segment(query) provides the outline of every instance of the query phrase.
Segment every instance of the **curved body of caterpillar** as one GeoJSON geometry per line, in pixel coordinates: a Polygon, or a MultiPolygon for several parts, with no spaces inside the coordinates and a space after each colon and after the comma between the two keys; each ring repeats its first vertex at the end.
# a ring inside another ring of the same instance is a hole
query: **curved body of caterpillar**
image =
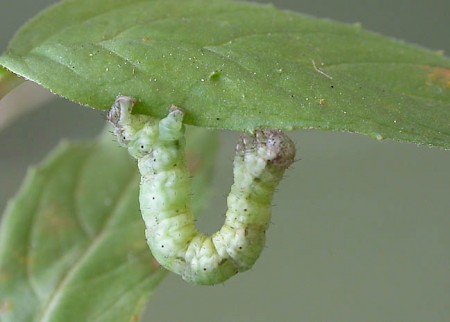
{"type": "Polygon", "coordinates": [[[198,284],[214,284],[222,282],[239,272],[250,269],[261,253],[265,242],[265,233],[271,217],[271,204],[273,193],[285,170],[294,161],[295,149],[293,142],[283,133],[277,130],[259,130],[253,135],[242,135],[236,149],[236,155],[234,161],[234,182],[227,200],[228,208],[224,225],[215,233],[211,235],[203,234],[196,229],[190,203],[190,176],[186,165],[184,145],[183,111],[173,106],[167,117],[159,121],[147,116],[130,114],[135,101],[129,97],[122,96],[117,98],[107,117],[113,125],[119,142],[126,146],[130,154],[137,159],[141,178],[140,195],[139,199],[141,211],[146,227],[146,238],[153,255],[163,267],[182,276],[186,281],[198,284]]]}

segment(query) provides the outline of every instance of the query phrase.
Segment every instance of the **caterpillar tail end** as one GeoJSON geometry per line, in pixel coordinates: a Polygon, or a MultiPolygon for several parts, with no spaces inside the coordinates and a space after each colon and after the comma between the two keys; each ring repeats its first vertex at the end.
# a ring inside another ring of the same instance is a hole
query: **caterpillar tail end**
{"type": "Polygon", "coordinates": [[[126,118],[128,118],[131,113],[132,109],[136,102],[136,100],[134,97],[124,96],[117,96],[114,103],[110,109],[107,114],[107,120],[116,128],[121,127],[126,118]]]}
{"type": "Polygon", "coordinates": [[[115,134],[119,143],[123,146],[127,146],[129,141],[133,135],[140,127],[139,117],[131,115],[131,113],[136,101],[135,97],[123,96],[117,96],[111,108],[107,114],[107,119],[113,127],[115,134]]]}
{"type": "Polygon", "coordinates": [[[263,129],[259,130],[256,130],[254,134],[242,134],[236,147],[236,155],[245,155],[246,151],[250,151],[256,150],[259,156],[265,159],[266,161],[271,163],[279,169],[284,170],[288,168],[295,160],[296,150],[294,142],[281,130],[273,129],[263,129]]]}

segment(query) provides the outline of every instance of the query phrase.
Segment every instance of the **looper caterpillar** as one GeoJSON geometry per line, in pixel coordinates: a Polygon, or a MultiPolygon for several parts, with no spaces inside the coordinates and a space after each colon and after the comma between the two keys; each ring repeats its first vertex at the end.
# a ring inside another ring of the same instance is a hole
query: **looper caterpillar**
{"type": "Polygon", "coordinates": [[[237,144],[234,162],[234,183],[227,199],[228,208],[224,225],[215,233],[209,236],[200,232],[196,229],[190,203],[190,178],[185,159],[183,113],[179,108],[172,106],[167,117],[159,121],[151,117],[140,115],[132,115],[131,111],[135,101],[132,97],[118,96],[108,115],[108,119],[112,124],[118,140],[138,162],[141,180],[139,201],[142,215],[146,228],[146,238],[153,255],[163,267],[182,276],[186,281],[198,284],[214,284],[222,282],[239,272],[249,270],[260,255],[265,243],[265,233],[271,217],[271,202],[274,191],[285,171],[294,160],[295,147],[292,141],[280,130],[258,130],[253,134],[243,134],[237,144]]]}

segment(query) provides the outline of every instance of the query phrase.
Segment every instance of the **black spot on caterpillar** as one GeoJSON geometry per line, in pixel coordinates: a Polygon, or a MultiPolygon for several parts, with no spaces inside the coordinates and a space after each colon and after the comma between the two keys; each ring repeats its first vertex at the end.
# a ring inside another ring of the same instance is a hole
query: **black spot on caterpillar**
{"type": "Polygon", "coordinates": [[[159,121],[147,116],[130,114],[135,101],[132,97],[118,96],[108,115],[108,119],[114,127],[114,131],[119,142],[126,147],[131,155],[138,160],[138,165],[141,176],[140,194],[139,198],[141,211],[146,227],[146,238],[153,255],[163,267],[182,276],[186,281],[198,284],[212,284],[221,283],[237,273],[251,268],[259,256],[265,244],[265,233],[271,218],[271,204],[274,191],[285,171],[295,159],[295,147],[292,141],[280,130],[258,130],[253,134],[242,134],[237,145],[233,171],[235,180],[227,199],[228,208],[224,225],[212,235],[203,234],[196,229],[190,203],[191,186],[189,172],[186,166],[183,118],[184,114],[179,108],[172,106],[167,117],[159,121]]]}

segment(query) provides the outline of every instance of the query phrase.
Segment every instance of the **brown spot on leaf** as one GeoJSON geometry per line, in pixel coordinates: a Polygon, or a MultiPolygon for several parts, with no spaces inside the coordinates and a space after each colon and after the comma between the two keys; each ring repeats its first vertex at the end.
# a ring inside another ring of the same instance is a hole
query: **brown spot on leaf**
{"type": "Polygon", "coordinates": [[[71,215],[68,209],[64,207],[56,202],[53,203],[49,204],[41,210],[42,212],[42,219],[45,224],[42,228],[46,233],[54,234],[56,232],[62,232],[74,229],[78,226],[75,220],[71,215]]]}
{"type": "Polygon", "coordinates": [[[322,106],[326,105],[326,100],[322,98],[320,99],[319,100],[319,104],[322,106]]]}
{"type": "Polygon", "coordinates": [[[450,88],[450,69],[446,68],[438,67],[430,67],[428,66],[424,68],[427,72],[427,77],[426,84],[429,85],[436,85],[440,87],[443,87],[450,88]]]}
{"type": "Polygon", "coordinates": [[[145,42],[149,42],[150,40],[150,38],[146,37],[142,38],[142,41],[145,42]]]}

